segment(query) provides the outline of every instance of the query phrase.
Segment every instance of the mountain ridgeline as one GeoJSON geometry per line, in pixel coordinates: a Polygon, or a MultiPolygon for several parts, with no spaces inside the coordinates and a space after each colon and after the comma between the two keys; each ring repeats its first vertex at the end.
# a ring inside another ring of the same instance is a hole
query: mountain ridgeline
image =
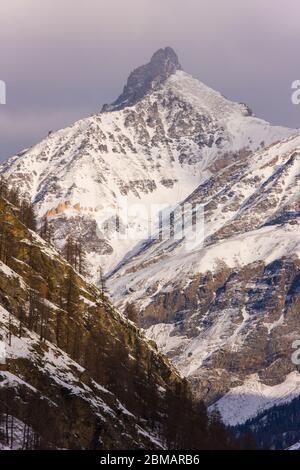
{"type": "Polygon", "coordinates": [[[233,161],[248,157],[255,151],[293,134],[293,130],[275,126],[253,116],[244,104],[234,103],[181,70],[176,54],[171,48],[156,51],[149,63],[136,69],[130,76],[122,94],[111,106],[112,110],[108,110],[77,122],[68,128],[53,132],[39,143],[9,159],[0,166],[0,173],[34,205],[39,223],[46,218],[51,229],[54,243],[61,248],[70,232],[76,239],[84,240],[89,276],[94,283],[98,281],[98,267],[102,266],[106,273],[112,271],[129,252],[135,249],[137,242],[147,239],[150,225],[153,232],[157,228],[159,205],[168,203],[172,207],[187,198],[200,184],[233,161]],[[135,204],[143,206],[143,213],[129,210],[135,204]]]}

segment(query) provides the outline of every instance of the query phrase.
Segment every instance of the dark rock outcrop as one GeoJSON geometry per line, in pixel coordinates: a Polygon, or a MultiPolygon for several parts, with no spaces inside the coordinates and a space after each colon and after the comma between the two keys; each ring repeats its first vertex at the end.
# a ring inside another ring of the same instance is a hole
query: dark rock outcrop
{"type": "Polygon", "coordinates": [[[134,105],[141,99],[151,90],[157,89],[170,75],[181,69],[181,67],[177,55],[173,49],[169,47],[166,47],[155,52],[148,64],[136,68],[130,75],[122,93],[112,104],[103,106],[102,112],[119,110],[134,105]]]}

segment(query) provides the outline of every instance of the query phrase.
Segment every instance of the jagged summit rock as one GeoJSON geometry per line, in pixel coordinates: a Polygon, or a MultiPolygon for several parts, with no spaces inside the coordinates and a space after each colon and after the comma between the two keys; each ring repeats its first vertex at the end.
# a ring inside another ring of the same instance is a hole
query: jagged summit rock
{"type": "Polygon", "coordinates": [[[102,109],[103,112],[123,109],[125,107],[132,106],[145,96],[150,90],[156,89],[175,72],[182,69],[175,51],[170,47],[166,47],[160,49],[154,53],[149,63],[148,63],[137,68],[131,73],[123,90],[122,94],[118,97],[116,101],[109,105],[105,104],[102,109]]]}

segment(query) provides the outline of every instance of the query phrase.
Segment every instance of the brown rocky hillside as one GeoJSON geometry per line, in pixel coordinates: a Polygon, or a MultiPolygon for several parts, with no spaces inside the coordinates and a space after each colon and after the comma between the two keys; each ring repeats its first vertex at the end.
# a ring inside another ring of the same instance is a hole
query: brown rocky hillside
{"type": "Polygon", "coordinates": [[[101,291],[87,282],[49,245],[19,221],[20,209],[0,198],[0,394],[0,444],[2,448],[25,449],[51,448],[70,449],[133,449],[186,448],[231,446],[228,436],[216,417],[209,420],[204,405],[193,401],[189,387],[168,360],[157,351],[155,344],[145,339],[134,325],[118,313],[101,291]],[[211,435],[216,437],[217,443],[213,444],[211,435]]]}

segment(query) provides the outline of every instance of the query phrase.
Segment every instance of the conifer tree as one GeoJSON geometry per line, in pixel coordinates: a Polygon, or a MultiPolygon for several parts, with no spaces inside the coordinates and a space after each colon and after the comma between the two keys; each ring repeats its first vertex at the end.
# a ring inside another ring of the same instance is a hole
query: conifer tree
{"type": "Polygon", "coordinates": [[[108,294],[108,289],[106,284],[106,280],[104,274],[103,269],[100,265],[98,269],[99,282],[98,280],[100,290],[102,294],[102,296],[104,296],[108,294]]]}
{"type": "Polygon", "coordinates": [[[40,227],[39,234],[47,243],[52,244],[53,242],[54,236],[54,232],[53,228],[49,222],[47,215],[45,215],[42,219],[40,227]]]}
{"type": "Polygon", "coordinates": [[[124,309],[124,315],[131,321],[137,325],[139,324],[139,319],[138,312],[133,302],[127,302],[124,309]]]}

